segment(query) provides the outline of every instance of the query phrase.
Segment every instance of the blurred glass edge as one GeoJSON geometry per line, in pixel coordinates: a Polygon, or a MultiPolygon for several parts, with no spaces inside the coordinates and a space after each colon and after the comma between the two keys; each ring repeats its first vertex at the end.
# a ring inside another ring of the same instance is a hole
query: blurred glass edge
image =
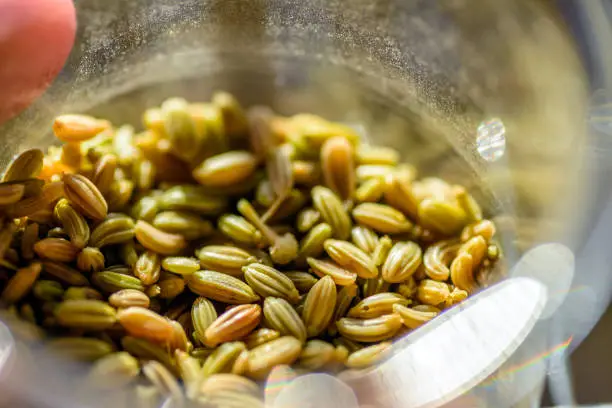
{"type": "MultiPolygon", "coordinates": [[[[557,312],[550,325],[550,344],[558,344],[568,338],[572,339],[566,353],[557,354],[550,358],[548,373],[549,377],[548,384],[552,403],[560,405],[576,405],[572,383],[571,366],[567,360],[570,353],[578,347],[597,323],[610,304],[612,285],[612,198],[611,194],[612,162],[608,159],[612,151],[612,136],[591,124],[590,129],[590,141],[585,163],[590,163],[591,184],[589,188],[593,198],[590,210],[599,215],[596,219],[590,234],[577,254],[575,274],[571,292],[557,312]]],[[[606,95],[608,100],[612,90],[612,55],[611,51],[612,31],[612,1],[608,0],[557,0],[558,8],[573,37],[588,75],[592,95],[606,95]]]]}

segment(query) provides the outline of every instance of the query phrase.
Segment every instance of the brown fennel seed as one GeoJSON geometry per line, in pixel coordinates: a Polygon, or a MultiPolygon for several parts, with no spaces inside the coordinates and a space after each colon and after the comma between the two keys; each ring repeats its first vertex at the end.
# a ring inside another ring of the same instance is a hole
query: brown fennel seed
{"type": "Polygon", "coordinates": [[[259,323],[261,319],[261,307],[258,305],[238,305],[224,313],[209,325],[205,332],[206,345],[214,347],[220,343],[237,340],[249,334],[259,323]]]}
{"type": "Polygon", "coordinates": [[[43,167],[43,152],[39,149],[30,149],[21,153],[13,159],[4,173],[1,181],[4,182],[19,180],[23,180],[38,177],[43,167]]]}
{"type": "MultiPolygon", "coordinates": [[[[253,108],[247,116],[235,98],[225,93],[215,93],[211,102],[193,103],[174,97],[144,113],[145,132],[139,133],[129,125],[113,127],[108,121],[81,115],[66,115],[56,118],[55,131],[64,144],[45,153],[34,148],[14,159],[0,184],[0,205],[3,211],[0,233],[0,300],[24,320],[74,337],[50,341],[62,356],[91,361],[102,358],[89,377],[105,389],[131,384],[143,363],[145,376],[153,385],[137,385],[139,395],[156,406],[165,398],[165,406],[185,404],[185,397],[197,404],[223,406],[263,406],[262,391],[253,379],[276,385],[297,375],[311,371],[340,372],[345,368],[360,369],[379,363],[390,351],[389,342],[419,327],[489,283],[496,262],[503,254],[494,239],[495,223],[482,218],[482,209],[467,189],[433,177],[417,179],[415,167],[399,162],[400,154],[391,148],[366,145],[350,127],[307,113],[284,118],[267,108],[253,108]]],[[[267,388],[265,404],[273,404],[274,392],[267,388]]]]}
{"type": "Polygon", "coordinates": [[[86,216],[95,220],[101,220],[105,218],[108,212],[108,206],[106,200],[96,186],[89,180],[83,176],[77,175],[65,174],[62,178],[64,185],[64,189],[66,196],[73,206],[74,206],[86,216]]]}
{"type": "Polygon", "coordinates": [[[326,185],[337,194],[343,200],[349,200],[353,198],[355,192],[356,176],[355,178],[354,150],[353,146],[345,137],[334,137],[327,140],[321,147],[321,166],[324,180],[326,185]]]}
{"type": "Polygon", "coordinates": [[[142,220],[139,220],[135,226],[135,236],[139,243],[143,245],[145,248],[163,255],[173,255],[177,254],[183,250],[187,244],[184,238],[180,235],[167,233],[156,228],[142,220]]]}

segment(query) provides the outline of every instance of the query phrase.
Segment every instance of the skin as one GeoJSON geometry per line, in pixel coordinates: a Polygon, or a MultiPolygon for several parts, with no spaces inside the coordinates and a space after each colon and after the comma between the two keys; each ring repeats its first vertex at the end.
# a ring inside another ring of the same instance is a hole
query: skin
{"type": "Polygon", "coordinates": [[[16,115],[41,95],[58,74],[65,63],[74,42],[76,27],[75,10],[71,0],[0,0],[0,95],[0,124],[16,115]]]}

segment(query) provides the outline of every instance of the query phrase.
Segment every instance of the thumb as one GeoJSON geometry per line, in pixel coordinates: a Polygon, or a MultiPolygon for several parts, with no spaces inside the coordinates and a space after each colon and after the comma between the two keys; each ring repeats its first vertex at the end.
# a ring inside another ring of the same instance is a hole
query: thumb
{"type": "Polygon", "coordinates": [[[58,74],[65,62],[73,44],[76,28],[75,10],[71,0],[0,0],[0,89],[2,93],[0,100],[0,123],[16,115],[40,95],[58,74]]]}

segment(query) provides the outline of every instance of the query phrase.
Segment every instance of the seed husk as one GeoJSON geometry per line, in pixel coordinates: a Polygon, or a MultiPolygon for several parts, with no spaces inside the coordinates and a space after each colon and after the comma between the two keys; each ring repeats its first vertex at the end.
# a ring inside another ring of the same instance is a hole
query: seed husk
{"type": "Polygon", "coordinates": [[[190,290],[198,295],[229,304],[241,304],[252,303],[258,301],[259,297],[250,286],[234,277],[222,273],[206,270],[196,272],[189,277],[188,284],[190,290]]]}
{"type": "Polygon", "coordinates": [[[228,373],[230,372],[235,361],[242,352],[246,350],[246,347],[244,343],[235,341],[235,342],[224,343],[215,350],[206,360],[202,368],[202,374],[204,377],[219,373],[228,373]]]}
{"type": "Polygon", "coordinates": [[[198,403],[208,406],[234,408],[247,407],[260,408],[264,408],[264,404],[259,397],[232,391],[225,391],[223,392],[218,392],[208,396],[199,398],[198,403]]]}
{"type": "Polygon", "coordinates": [[[380,201],[385,191],[385,183],[383,178],[371,178],[371,179],[364,181],[355,192],[355,198],[357,202],[370,202],[374,203],[380,201]]]}
{"type": "Polygon", "coordinates": [[[89,284],[89,282],[87,278],[81,274],[81,272],[63,263],[56,262],[48,260],[44,260],[42,263],[44,272],[65,283],[74,286],[85,286],[89,284]]]}
{"type": "Polygon", "coordinates": [[[40,228],[38,223],[34,222],[26,225],[23,232],[20,245],[21,257],[24,259],[29,260],[33,259],[35,254],[34,250],[34,246],[39,239],[40,228]]]}
{"type": "Polygon", "coordinates": [[[53,132],[58,139],[65,142],[84,142],[94,137],[100,133],[106,130],[111,126],[108,121],[99,119],[87,115],[67,114],[56,117],[53,126],[53,132]]]}
{"type": "Polygon", "coordinates": [[[244,276],[246,281],[256,293],[263,297],[277,297],[285,299],[292,303],[299,302],[299,294],[291,279],[274,268],[258,263],[253,263],[243,268],[244,276]]]}
{"type": "Polygon", "coordinates": [[[159,362],[172,372],[178,374],[175,360],[164,347],[144,339],[131,336],[125,336],[121,338],[121,345],[124,350],[137,357],[143,360],[154,360],[159,362]]]}
{"type": "Polygon", "coordinates": [[[296,226],[297,230],[301,233],[306,233],[312,229],[319,222],[321,218],[321,214],[316,210],[310,207],[307,207],[298,213],[296,222],[296,226]]]}
{"type": "Polygon", "coordinates": [[[321,177],[321,169],[318,163],[313,162],[309,161],[297,160],[292,161],[293,176],[296,184],[308,186],[313,186],[320,183],[321,177]]]}
{"type": "Polygon", "coordinates": [[[260,323],[262,311],[260,305],[239,305],[222,314],[209,325],[205,332],[205,344],[209,347],[214,347],[221,343],[233,341],[240,339],[250,333],[260,323]]]}
{"type": "Polygon", "coordinates": [[[7,205],[14,204],[21,200],[24,195],[25,191],[25,186],[22,184],[6,184],[0,183],[0,205],[7,205]]]}
{"type": "Polygon", "coordinates": [[[135,265],[139,257],[134,240],[129,240],[119,246],[120,257],[122,262],[130,268],[134,268],[135,265]]]}
{"type": "Polygon", "coordinates": [[[7,304],[11,304],[15,303],[24,297],[30,291],[41,272],[41,262],[34,262],[28,266],[18,269],[14,276],[9,280],[1,294],[0,299],[7,304]]]}
{"type": "Polygon", "coordinates": [[[62,326],[90,330],[104,330],[113,326],[117,320],[117,314],[114,308],[104,302],[96,300],[65,300],[58,305],[54,313],[58,323],[62,326]]]}
{"type": "Polygon", "coordinates": [[[419,203],[418,212],[420,222],[423,227],[429,229],[436,231],[446,236],[451,236],[456,234],[461,231],[468,221],[465,211],[458,206],[444,201],[440,201],[432,199],[425,199],[419,203]]]}
{"type": "Polygon", "coordinates": [[[369,367],[378,363],[388,356],[392,345],[390,342],[384,342],[363,348],[350,354],[346,362],[347,368],[360,369],[369,367]]]}
{"type": "Polygon", "coordinates": [[[171,276],[161,279],[156,283],[159,288],[159,297],[163,299],[172,299],[178,296],[184,291],[186,284],[185,280],[182,277],[171,276]]]}
{"type": "Polygon", "coordinates": [[[449,296],[445,301],[445,306],[448,307],[454,306],[454,305],[463,301],[469,296],[469,292],[465,290],[460,289],[456,287],[454,287],[451,291],[449,296]]]}
{"type": "Polygon", "coordinates": [[[272,188],[271,183],[269,179],[263,179],[258,185],[255,194],[255,201],[261,206],[265,208],[269,208],[274,203],[275,199],[275,194],[272,188]]]}
{"type": "Polygon", "coordinates": [[[295,271],[283,272],[294,284],[296,288],[300,294],[307,293],[318,280],[318,279],[311,274],[306,272],[295,271]]]}
{"type": "Polygon", "coordinates": [[[90,238],[90,229],[88,223],[80,213],[66,200],[62,199],[55,205],[54,212],[55,218],[61,223],[64,230],[68,235],[72,244],[79,249],[84,248],[87,244],[90,238]]]}
{"type": "Polygon", "coordinates": [[[282,335],[289,335],[303,342],[306,341],[307,335],[305,324],[295,310],[285,299],[269,297],[264,300],[263,311],[265,318],[266,324],[273,329],[277,331],[282,335]]]}
{"type": "Polygon", "coordinates": [[[461,245],[461,246],[458,250],[458,254],[464,253],[472,256],[473,260],[474,268],[478,268],[485,257],[487,253],[487,248],[488,248],[486,240],[481,236],[476,236],[471,238],[467,241],[461,245]]]}
{"type": "Polygon", "coordinates": [[[197,388],[200,387],[201,367],[199,360],[196,358],[191,356],[183,350],[177,349],[175,352],[175,356],[180,376],[183,381],[187,398],[192,399],[197,395],[199,391],[197,388]]]}
{"type": "Polygon", "coordinates": [[[423,256],[423,263],[425,272],[428,277],[442,282],[448,280],[450,274],[449,265],[454,257],[459,245],[453,241],[440,241],[428,247],[423,256]]]}
{"type": "Polygon", "coordinates": [[[122,387],[134,381],[138,375],[140,371],[138,360],[126,352],[116,352],[103,357],[94,364],[89,372],[87,380],[93,386],[98,389],[110,390],[122,387]]]}
{"type": "Polygon", "coordinates": [[[235,247],[219,245],[211,245],[202,247],[197,254],[200,261],[200,266],[204,269],[212,270],[234,276],[241,276],[243,273],[242,268],[252,263],[257,262],[257,258],[250,253],[242,249],[235,247]]]}
{"type": "Polygon", "coordinates": [[[309,257],[307,260],[308,264],[314,273],[321,278],[329,275],[337,285],[344,286],[353,284],[357,278],[357,274],[341,267],[333,262],[321,260],[309,257]]]}
{"type": "MultiPolygon", "coordinates": [[[[134,219],[139,220],[143,220],[149,222],[154,222],[154,218],[160,210],[158,204],[157,198],[150,196],[144,196],[135,202],[130,212],[130,214],[134,219]]],[[[156,226],[158,228],[163,229],[162,227],[156,226]]]]}
{"type": "Polygon", "coordinates": [[[402,325],[402,319],[397,313],[385,315],[376,318],[368,319],[342,318],[336,322],[337,327],[340,334],[347,338],[358,342],[369,343],[379,342],[393,337],[402,325]]]}
{"type": "Polygon", "coordinates": [[[43,167],[43,161],[44,153],[39,149],[30,149],[21,153],[14,158],[13,159],[4,173],[1,181],[4,182],[29,179],[38,177],[43,167]]]}
{"type": "Polygon", "coordinates": [[[339,136],[330,138],[324,142],[321,148],[321,165],[323,176],[326,186],[336,193],[342,200],[349,200],[353,198],[355,191],[356,178],[355,174],[354,153],[353,145],[345,138],[339,136]]]}
{"type": "Polygon", "coordinates": [[[458,186],[453,186],[454,191],[456,200],[459,206],[465,213],[467,217],[468,221],[472,223],[481,221],[483,217],[482,209],[476,200],[467,191],[464,187],[458,186]]]}
{"type": "Polygon", "coordinates": [[[336,303],[333,315],[331,320],[332,322],[328,328],[329,334],[335,335],[337,331],[335,324],[336,321],[345,316],[351,305],[353,301],[357,296],[358,292],[358,288],[356,284],[345,286],[338,292],[337,297],[336,303]]]}
{"type": "Polygon", "coordinates": [[[301,341],[292,336],[285,336],[263,344],[251,350],[249,355],[247,373],[250,376],[256,379],[264,379],[274,367],[283,364],[292,364],[300,355],[302,347],[301,341]]]}
{"type": "Polygon", "coordinates": [[[259,216],[253,206],[246,199],[240,199],[236,207],[240,213],[260,231],[263,237],[267,240],[270,245],[269,251],[271,259],[278,264],[284,265],[294,260],[298,254],[298,243],[294,236],[290,233],[286,233],[282,235],[278,235],[274,230],[267,226],[263,220],[259,216]]]}
{"type": "Polygon", "coordinates": [[[284,200],[279,205],[274,214],[267,218],[262,215],[262,221],[272,223],[282,222],[296,215],[307,203],[309,199],[308,195],[302,191],[297,189],[292,189],[284,200]]]}
{"type": "Polygon", "coordinates": [[[103,220],[106,216],[108,212],[108,206],[106,200],[96,186],[92,182],[82,175],[65,174],[62,178],[64,185],[64,190],[67,198],[73,206],[79,210],[84,215],[94,220],[103,220]]]}
{"type": "Polygon", "coordinates": [[[150,300],[147,295],[140,291],[132,289],[124,289],[114,293],[108,298],[109,304],[119,309],[122,308],[134,307],[136,306],[144,308],[148,308],[150,304],[150,300]]]}
{"type": "Polygon", "coordinates": [[[318,116],[310,114],[297,114],[290,119],[298,132],[301,139],[309,148],[320,148],[325,141],[336,136],[341,136],[345,138],[351,143],[355,145],[359,145],[360,139],[359,134],[350,126],[340,123],[328,121],[318,116]]]}
{"type": "Polygon", "coordinates": [[[55,301],[61,299],[64,293],[64,290],[61,284],[55,281],[45,280],[38,280],[34,285],[32,291],[36,298],[45,301],[55,301]]]}
{"type": "Polygon", "coordinates": [[[360,225],[357,225],[352,228],[351,233],[351,238],[353,243],[367,254],[373,254],[378,244],[378,237],[376,233],[371,229],[360,225]]]}
{"type": "Polygon", "coordinates": [[[353,209],[353,218],[358,222],[380,233],[389,234],[397,234],[410,231],[413,225],[401,212],[387,205],[375,203],[362,203],[353,209]]]}
{"type": "Polygon", "coordinates": [[[247,111],[247,118],[249,130],[249,142],[251,150],[258,159],[258,160],[263,161],[267,154],[268,149],[277,144],[276,138],[271,127],[271,121],[274,115],[270,108],[263,106],[254,106],[247,111]]]}
{"type": "Polygon", "coordinates": [[[324,242],[324,247],[329,256],[337,263],[343,267],[356,273],[361,278],[368,279],[378,277],[378,270],[371,257],[356,246],[346,241],[329,239],[324,242]]]}
{"type": "Polygon", "coordinates": [[[108,245],[113,245],[125,243],[131,241],[135,236],[134,222],[131,218],[123,215],[117,215],[106,219],[96,226],[91,233],[89,244],[94,247],[101,248],[108,245]]]}
{"type": "Polygon", "coordinates": [[[399,283],[404,281],[411,277],[414,274],[421,263],[422,255],[422,250],[416,243],[408,241],[409,242],[397,242],[391,249],[382,268],[382,276],[387,282],[394,283],[399,283]]]}
{"type": "Polygon", "coordinates": [[[197,259],[188,257],[165,257],[162,261],[162,266],[164,270],[180,275],[189,275],[199,270],[200,268],[200,263],[197,259]]]}
{"type": "Polygon", "coordinates": [[[117,311],[117,319],[127,332],[131,336],[162,343],[170,341],[173,335],[174,330],[168,319],[146,308],[133,306],[117,311]]]}
{"type": "Polygon", "coordinates": [[[139,243],[143,245],[145,248],[163,255],[174,255],[180,253],[185,248],[187,244],[183,236],[176,234],[167,233],[156,228],[145,221],[139,220],[135,226],[135,236],[139,243]]]}
{"type": "Polygon", "coordinates": [[[158,209],[170,211],[186,211],[201,215],[218,215],[227,207],[227,198],[220,196],[211,195],[208,188],[202,186],[186,185],[177,185],[167,190],[157,198],[158,209]]]}
{"type": "Polygon", "coordinates": [[[143,285],[151,285],[155,283],[159,280],[161,269],[161,257],[155,251],[145,251],[138,259],[134,267],[134,275],[141,281],[143,285]]]}
{"type": "Polygon", "coordinates": [[[391,251],[393,246],[393,242],[390,237],[385,235],[378,240],[378,243],[372,255],[373,262],[377,266],[381,266],[385,264],[391,251]]]}
{"type": "Polygon", "coordinates": [[[77,268],[84,272],[97,272],[103,270],[105,265],[105,261],[104,256],[101,251],[97,248],[90,247],[86,247],[78,254],[77,259],[77,268]]]}
{"type": "Polygon", "coordinates": [[[142,371],[145,376],[158,390],[162,395],[171,397],[170,398],[175,402],[181,406],[184,400],[184,395],[178,382],[170,371],[163,365],[159,361],[152,360],[145,363],[142,367],[142,371]]]}
{"type": "Polygon", "coordinates": [[[394,313],[394,304],[407,305],[411,302],[399,294],[393,293],[385,292],[366,297],[348,311],[347,317],[369,319],[379,317],[387,314],[394,313]]]}
{"type": "Polygon", "coordinates": [[[106,154],[98,160],[94,169],[92,180],[102,195],[106,197],[110,189],[115,177],[115,173],[118,163],[116,156],[111,154],[106,154]]]}
{"type": "Polygon", "coordinates": [[[39,241],[34,245],[34,250],[39,257],[41,258],[59,262],[71,262],[76,259],[79,249],[73,245],[70,241],[60,238],[46,238],[39,241]]]}
{"type": "Polygon", "coordinates": [[[324,251],[324,244],[326,240],[330,238],[333,234],[331,226],[326,223],[321,223],[312,228],[305,237],[301,240],[299,253],[300,257],[300,260],[304,260],[309,257],[319,257],[324,251]]]}
{"type": "Polygon", "coordinates": [[[251,349],[256,347],[267,342],[271,341],[280,337],[280,333],[276,330],[267,328],[261,328],[254,331],[243,339],[248,349],[251,349]]]}
{"type": "Polygon", "coordinates": [[[201,184],[205,186],[215,187],[233,185],[243,181],[253,174],[257,165],[257,161],[254,155],[246,151],[230,151],[210,158],[201,163],[193,172],[194,178],[201,184]]]}
{"type": "Polygon", "coordinates": [[[106,270],[94,273],[91,278],[94,285],[102,290],[103,292],[112,293],[125,289],[132,289],[142,291],[144,291],[144,287],[142,283],[138,278],[122,273],[109,270],[106,270]]]}
{"type": "Polygon", "coordinates": [[[142,191],[150,190],[153,186],[155,182],[156,176],[156,168],[153,163],[149,160],[145,159],[140,159],[135,162],[133,168],[133,179],[135,183],[135,187],[142,191]]]}
{"type": "Polygon", "coordinates": [[[478,236],[482,236],[489,243],[495,234],[496,230],[495,225],[492,221],[488,220],[483,220],[476,223],[470,224],[465,227],[464,228],[461,233],[461,241],[464,242],[468,241],[471,237],[478,236]]]}
{"type": "Polygon", "coordinates": [[[282,145],[275,148],[268,156],[266,163],[266,168],[270,182],[270,186],[275,196],[275,198],[262,218],[264,222],[273,217],[277,212],[282,203],[286,200],[294,185],[293,170],[291,160],[291,150],[289,145],[282,145]]]}
{"type": "Polygon", "coordinates": [[[226,214],[219,218],[218,227],[221,232],[231,239],[239,243],[251,246],[258,246],[262,244],[263,238],[260,231],[259,231],[248,221],[243,217],[233,214],[226,214]]]}
{"type": "Polygon", "coordinates": [[[410,278],[404,282],[400,283],[397,287],[397,292],[401,295],[408,299],[412,298],[416,293],[417,289],[417,285],[416,280],[412,277],[410,278]]]}
{"type": "Polygon", "coordinates": [[[192,323],[194,330],[194,337],[200,344],[206,344],[207,342],[205,333],[209,326],[216,320],[218,316],[213,304],[207,299],[203,297],[199,297],[193,302],[191,312],[192,323]]]}
{"type": "Polygon", "coordinates": [[[500,249],[497,245],[493,244],[487,247],[487,259],[491,261],[495,261],[500,258],[501,253],[500,249]]]}
{"type": "Polygon", "coordinates": [[[393,173],[396,169],[393,165],[375,164],[362,164],[356,167],[356,175],[359,182],[364,182],[370,179],[375,178],[383,178],[388,175],[393,173]]]}
{"type": "Polygon", "coordinates": [[[337,298],[336,286],[331,276],[326,276],[319,280],[308,293],[304,304],[304,308],[302,314],[302,318],[306,327],[308,337],[315,337],[322,333],[329,325],[333,316],[337,298]]]}
{"type": "Polygon", "coordinates": [[[187,240],[193,240],[212,235],[214,229],[212,223],[195,214],[184,211],[165,211],[156,215],[152,222],[153,226],[163,231],[184,236],[187,240]]]}
{"type": "Polygon", "coordinates": [[[94,361],[111,353],[114,350],[112,344],[102,340],[94,338],[74,337],[57,337],[46,342],[45,344],[52,352],[71,359],[81,361],[94,361]]]}
{"type": "Polygon", "coordinates": [[[204,394],[215,394],[221,392],[229,391],[256,396],[260,396],[260,390],[258,385],[253,381],[238,375],[227,373],[221,373],[217,374],[214,374],[206,378],[202,383],[199,391],[204,394]]]}
{"type": "Polygon", "coordinates": [[[391,284],[383,279],[381,276],[377,278],[365,280],[362,284],[361,289],[361,295],[365,298],[376,294],[388,292],[391,288],[391,284]]]}
{"type": "Polygon", "coordinates": [[[419,201],[413,191],[410,178],[405,177],[399,172],[396,171],[387,175],[384,179],[385,184],[384,197],[387,204],[397,209],[412,220],[418,220],[419,215],[418,212],[419,201]]]}
{"type": "Polygon", "coordinates": [[[333,235],[336,239],[347,240],[350,235],[352,224],[351,220],[339,197],[330,189],[322,186],[315,186],[311,191],[314,208],[320,213],[324,221],[332,227],[333,235]]]}
{"type": "Polygon", "coordinates": [[[248,128],[248,123],[246,115],[240,104],[234,96],[227,92],[218,91],[213,94],[212,99],[212,104],[220,111],[223,121],[225,132],[229,137],[236,138],[240,138],[246,135],[248,128]]]}
{"type": "Polygon", "coordinates": [[[321,340],[313,339],[315,340],[309,340],[305,345],[297,361],[297,366],[310,370],[317,370],[326,366],[332,362],[335,357],[335,347],[331,344],[321,340]]]}
{"type": "Polygon", "coordinates": [[[162,103],[161,108],[161,118],[163,121],[163,128],[173,149],[177,155],[189,163],[197,156],[205,141],[205,138],[201,137],[196,130],[196,126],[189,110],[189,105],[184,99],[178,98],[170,98],[162,103]]]}
{"type": "Polygon", "coordinates": [[[445,283],[430,279],[425,279],[420,281],[417,290],[417,299],[424,304],[433,306],[437,306],[445,302],[450,297],[450,291],[448,285],[445,283]]]}
{"type": "Polygon", "coordinates": [[[80,287],[72,286],[67,288],[63,295],[64,300],[84,300],[88,299],[93,300],[104,300],[102,294],[96,290],[90,287],[80,287]]]}
{"type": "Polygon", "coordinates": [[[398,314],[399,314],[402,319],[404,325],[410,329],[415,329],[426,323],[436,317],[439,313],[439,311],[425,311],[419,310],[415,308],[410,308],[404,305],[398,304],[393,305],[393,311],[398,314]]]}
{"type": "Polygon", "coordinates": [[[399,154],[397,150],[388,147],[367,145],[364,144],[359,146],[356,152],[356,160],[359,165],[384,165],[395,166],[399,161],[399,154]]]}

